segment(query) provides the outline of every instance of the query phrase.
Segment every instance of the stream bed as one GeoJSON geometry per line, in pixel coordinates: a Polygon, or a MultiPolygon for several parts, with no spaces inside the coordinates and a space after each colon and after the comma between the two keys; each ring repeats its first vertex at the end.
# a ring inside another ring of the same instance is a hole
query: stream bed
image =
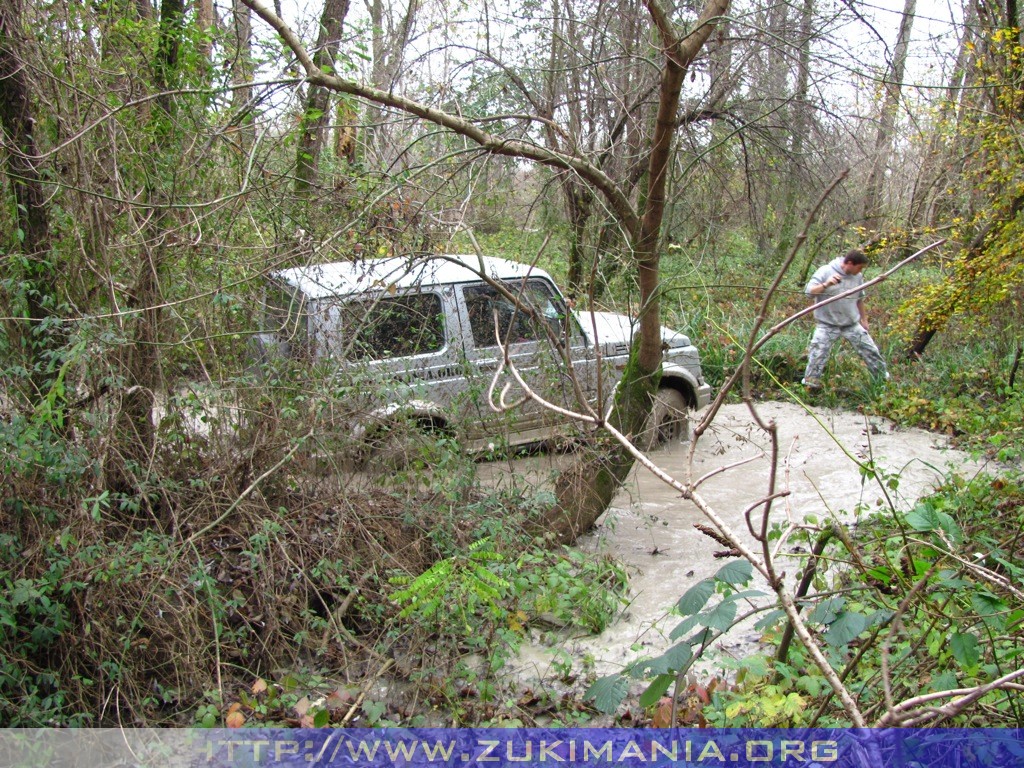
{"type": "MultiPolygon", "coordinates": [[[[715,573],[726,561],[713,556],[724,547],[693,527],[708,522],[698,508],[646,469],[638,466],[593,530],[576,542],[581,549],[610,554],[627,568],[630,575],[629,601],[619,616],[602,634],[578,637],[556,632],[537,632],[512,665],[511,673],[523,684],[553,679],[571,658],[575,671],[591,670],[600,675],[612,674],[638,657],[659,655],[672,644],[667,635],[680,619],[669,611],[690,586],[715,573]]],[[[922,430],[899,428],[887,420],[854,412],[802,407],[794,403],[771,402],[757,405],[761,419],[777,423],[779,435],[778,485],[790,492],[773,503],[772,522],[801,521],[808,515],[854,522],[858,509],[908,509],[952,472],[967,476],[980,470],[964,453],[950,449],[942,437],[922,430]],[[860,466],[870,461],[879,479],[866,478],[860,466]]],[[[752,544],[744,517],[745,510],[764,496],[770,466],[768,437],[757,427],[746,404],[724,406],[711,428],[700,439],[693,457],[693,478],[723,467],[700,487],[700,493],[726,524],[752,544]]],[[[559,464],[571,460],[572,456],[540,455],[489,466],[494,482],[547,482],[559,464]]],[[[742,656],[758,646],[758,635],[751,621],[735,627],[718,642],[718,655],[742,656]]],[[[650,455],[661,468],[684,479],[691,445],[684,443],[659,450],[650,455]]],[[[714,655],[698,669],[714,674],[714,655]]],[[[800,566],[795,558],[785,570],[794,575],[800,566]]],[[[752,586],[767,591],[765,584],[752,586]]]]}

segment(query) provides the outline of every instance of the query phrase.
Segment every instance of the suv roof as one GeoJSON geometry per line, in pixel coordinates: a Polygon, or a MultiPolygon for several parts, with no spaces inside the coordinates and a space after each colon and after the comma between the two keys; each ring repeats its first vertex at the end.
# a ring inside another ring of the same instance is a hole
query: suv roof
{"type": "Polygon", "coordinates": [[[495,279],[519,279],[530,276],[547,276],[546,272],[536,267],[496,257],[478,257],[474,255],[415,255],[322,264],[286,269],[275,272],[274,276],[295,287],[311,298],[357,294],[393,286],[397,288],[408,288],[426,284],[450,284],[479,280],[481,265],[485,274],[495,279]]]}

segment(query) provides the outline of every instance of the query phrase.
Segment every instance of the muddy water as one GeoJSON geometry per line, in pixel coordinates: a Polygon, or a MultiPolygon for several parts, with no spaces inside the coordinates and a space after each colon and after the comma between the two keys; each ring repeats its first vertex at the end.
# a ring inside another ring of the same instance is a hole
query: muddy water
{"type": "MultiPolygon", "coordinates": [[[[570,654],[580,671],[580,660],[587,659],[599,675],[614,672],[638,656],[658,655],[671,644],[667,635],[679,620],[667,611],[690,586],[717,571],[725,561],[713,557],[723,547],[693,527],[707,520],[672,488],[642,468],[637,468],[593,531],[578,542],[580,547],[610,554],[626,565],[631,575],[630,602],[617,621],[599,636],[569,637],[555,633],[540,634],[522,651],[514,674],[521,680],[552,679],[552,661],[570,654]]],[[[774,504],[772,522],[801,521],[809,514],[822,519],[832,515],[848,523],[855,520],[859,510],[907,508],[951,471],[967,474],[978,471],[963,453],[948,449],[941,438],[923,431],[898,428],[886,420],[847,411],[807,410],[791,403],[766,403],[757,407],[763,419],[776,421],[780,437],[780,483],[790,494],[774,504]],[[890,489],[863,476],[856,462],[872,461],[882,475],[899,475],[898,487],[890,489]]],[[[767,437],[755,425],[746,405],[731,405],[722,410],[711,429],[700,439],[694,458],[693,477],[701,477],[715,469],[751,460],[710,478],[701,488],[702,495],[726,522],[750,543],[743,512],[763,496],[769,469],[767,437]]],[[[565,457],[541,456],[488,467],[496,482],[543,482],[565,457]]],[[[734,629],[719,645],[720,654],[741,655],[757,645],[757,636],[749,622],[734,629]]],[[[685,477],[689,444],[659,450],[652,456],[660,466],[679,477],[685,477]]],[[[791,560],[783,569],[795,575],[799,564],[791,560]]]]}

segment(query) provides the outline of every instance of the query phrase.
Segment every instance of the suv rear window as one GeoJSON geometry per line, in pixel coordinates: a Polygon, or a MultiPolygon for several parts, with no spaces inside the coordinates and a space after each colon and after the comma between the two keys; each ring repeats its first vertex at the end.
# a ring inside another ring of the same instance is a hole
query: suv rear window
{"type": "Polygon", "coordinates": [[[345,302],[341,307],[341,326],[352,334],[347,357],[358,360],[379,359],[436,353],[445,347],[444,318],[440,295],[432,293],[417,293],[394,297],[345,302]]]}

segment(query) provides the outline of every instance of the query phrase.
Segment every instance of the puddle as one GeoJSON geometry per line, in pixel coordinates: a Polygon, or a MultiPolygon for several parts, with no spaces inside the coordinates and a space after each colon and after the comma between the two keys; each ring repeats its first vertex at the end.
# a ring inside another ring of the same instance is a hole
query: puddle
{"type": "MultiPolygon", "coordinates": [[[[522,681],[551,679],[552,662],[569,654],[576,660],[586,658],[598,675],[610,674],[637,657],[657,655],[670,646],[668,634],[679,620],[667,612],[690,586],[716,572],[726,561],[713,556],[724,547],[693,528],[695,523],[707,523],[701,511],[648,471],[638,466],[595,527],[577,543],[582,548],[608,553],[624,564],[631,574],[629,605],[616,622],[600,635],[552,640],[550,634],[524,647],[512,673],[522,681]]],[[[830,515],[851,523],[857,509],[894,506],[905,510],[937,484],[948,470],[971,474],[979,469],[963,453],[949,449],[941,437],[919,430],[898,428],[889,421],[852,412],[815,409],[809,412],[792,403],[767,403],[757,406],[763,419],[777,422],[780,439],[779,485],[788,487],[790,494],[774,503],[772,521],[803,520],[808,514],[823,519],[830,515]],[[855,461],[872,461],[881,473],[900,475],[897,489],[884,491],[878,482],[864,479],[855,461]]],[[[763,495],[769,468],[767,437],[755,425],[746,405],[728,405],[699,443],[694,460],[694,477],[700,477],[719,467],[733,466],[705,482],[699,492],[731,528],[752,544],[743,512],[763,495]]],[[[519,478],[530,477],[541,483],[564,457],[540,456],[491,467],[496,483],[510,470],[519,478]]],[[[719,645],[719,653],[740,655],[757,645],[752,620],[733,629],[719,645]]],[[[678,477],[684,477],[689,444],[658,451],[651,456],[664,469],[678,477]]],[[[793,575],[799,566],[784,569],[793,575]]]]}

